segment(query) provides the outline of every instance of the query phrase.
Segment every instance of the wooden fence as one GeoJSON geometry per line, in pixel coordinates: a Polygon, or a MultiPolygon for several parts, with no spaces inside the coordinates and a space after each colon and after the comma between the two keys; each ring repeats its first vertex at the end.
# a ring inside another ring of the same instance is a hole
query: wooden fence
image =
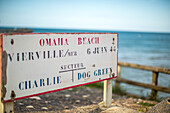
{"type": "Polygon", "coordinates": [[[120,88],[120,84],[121,82],[137,86],[143,87],[145,88],[152,89],[151,94],[151,99],[156,99],[157,95],[158,90],[159,91],[163,92],[170,93],[170,88],[158,86],[158,77],[159,73],[163,73],[167,74],[167,77],[169,73],[170,75],[170,69],[165,68],[161,68],[148,66],[141,65],[129,63],[121,62],[119,62],[118,65],[118,76],[116,80],[115,81],[115,86],[116,88],[120,88]],[[127,67],[139,69],[148,71],[152,71],[152,84],[147,84],[139,82],[129,80],[125,79],[120,76],[121,68],[122,67],[127,67]]]}

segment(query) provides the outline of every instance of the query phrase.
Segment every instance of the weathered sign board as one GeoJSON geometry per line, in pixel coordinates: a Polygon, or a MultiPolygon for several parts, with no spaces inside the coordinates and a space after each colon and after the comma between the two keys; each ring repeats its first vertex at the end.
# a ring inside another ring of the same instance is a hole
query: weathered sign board
{"type": "Polygon", "coordinates": [[[2,41],[3,61],[6,65],[4,74],[2,78],[6,82],[3,87],[7,90],[3,92],[4,94],[4,102],[9,102],[11,99],[11,94],[15,97],[14,100],[16,100],[47,93],[66,89],[105,80],[111,79],[117,77],[118,45],[118,34],[114,33],[30,33],[26,34],[22,34],[2,35],[1,37],[2,41]]]}

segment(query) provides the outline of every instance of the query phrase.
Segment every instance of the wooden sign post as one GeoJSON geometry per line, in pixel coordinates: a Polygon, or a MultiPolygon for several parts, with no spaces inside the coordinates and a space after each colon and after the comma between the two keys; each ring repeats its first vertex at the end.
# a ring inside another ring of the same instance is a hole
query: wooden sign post
{"type": "Polygon", "coordinates": [[[104,86],[103,99],[103,103],[105,107],[110,107],[112,102],[112,79],[108,80],[105,80],[104,82],[104,86]]]}
{"type": "MultiPolygon", "coordinates": [[[[101,81],[105,81],[104,96],[104,105],[108,107],[111,103],[112,91],[112,79],[117,77],[118,45],[118,34],[112,33],[27,33],[23,34],[11,34],[9,35],[5,34],[1,35],[1,60],[2,64],[1,69],[1,91],[2,105],[4,109],[8,108],[5,106],[13,106],[13,101],[30,97],[58,91],[66,89],[80,86],[97,82],[101,81]]],[[[13,113],[13,107],[8,109],[13,113]]]]}

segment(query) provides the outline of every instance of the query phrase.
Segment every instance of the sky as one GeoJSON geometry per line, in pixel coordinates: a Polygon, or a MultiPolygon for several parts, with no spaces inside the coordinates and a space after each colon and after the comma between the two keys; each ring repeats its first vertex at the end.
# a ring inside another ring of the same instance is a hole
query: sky
{"type": "Polygon", "coordinates": [[[104,30],[108,30],[131,31],[135,31],[158,32],[170,32],[170,0],[0,0],[0,26],[21,27],[44,28],[51,28],[74,29],[83,29],[104,30]]]}

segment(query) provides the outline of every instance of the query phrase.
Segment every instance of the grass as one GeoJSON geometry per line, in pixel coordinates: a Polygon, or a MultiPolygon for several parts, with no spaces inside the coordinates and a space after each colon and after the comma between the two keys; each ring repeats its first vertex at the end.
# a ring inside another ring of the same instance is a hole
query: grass
{"type": "Polygon", "coordinates": [[[136,111],[144,112],[147,112],[149,110],[146,106],[146,108],[141,108],[136,111]]]}
{"type": "Polygon", "coordinates": [[[112,92],[120,95],[126,95],[126,91],[121,89],[122,88],[119,88],[113,87],[112,92]]]}
{"type": "MultiPolygon", "coordinates": [[[[85,85],[85,87],[95,87],[93,88],[103,89],[104,85],[104,83],[102,82],[96,82],[96,83],[85,85]]],[[[126,92],[123,90],[119,88],[113,87],[112,90],[112,92],[120,95],[126,95],[126,92]]]]}
{"type": "Polygon", "coordinates": [[[102,82],[96,82],[96,83],[85,85],[85,87],[94,87],[95,88],[102,89],[104,85],[103,84],[102,82]]]}
{"type": "Polygon", "coordinates": [[[154,106],[156,104],[153,104],[145,102],[142,102],[138,103],[138,104],[143,106],[144,107],[137,110],[138,111],[143,112],[147,112],[148,111],[150,106],[154,106]]]}
{"type": "Polygon", "coordinates": [[[146,106],[154,106],[156,104],[146,103],[148,102],[143,103],[145,102],[140,102],[139,105],[146,106]]]}

